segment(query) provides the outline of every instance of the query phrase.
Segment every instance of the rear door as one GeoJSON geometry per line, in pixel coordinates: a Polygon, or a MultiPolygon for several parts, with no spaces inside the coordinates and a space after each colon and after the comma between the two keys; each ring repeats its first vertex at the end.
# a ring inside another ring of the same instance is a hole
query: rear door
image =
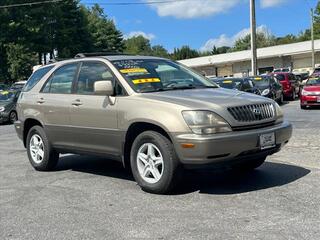
{"type": "Polygon", "coordinates": [[[37,100],[37,104],[41,106],[41,111],[43,114],[42,119],[45,124],[45,130],[49,138],[53,145],[60,147],[69,147],[73,145],[73,139],[72,132],[70,129],[70,101],[74,98],[71,94],[72,90],[72,86],[73,82],[76,78],[78,70],[80,63],[72,63],[64,65],[56,70],[49,78],[45,84],[40,92],[37,100]]]}
{"type": "Polygon", "coordinates": [[[113,82],[116,90],[118,88],[118,96],[121,95],[121,91],[113,73],[105,63],[98,61],[84,61],[81,65],[79,75],[74,87],[74,93],[70,103],[71,109],[70,119],[74,138],[74,143],[77,149],[88,152],[101,153],[106,153],[111,155],[120,157],[121,149],[121,133],[118,129],[117,118],[117,101],[114,105],[110,100],[108,96],[100,96],[94,94],[94,83],[97,81],[109,80],[113,82]]]}

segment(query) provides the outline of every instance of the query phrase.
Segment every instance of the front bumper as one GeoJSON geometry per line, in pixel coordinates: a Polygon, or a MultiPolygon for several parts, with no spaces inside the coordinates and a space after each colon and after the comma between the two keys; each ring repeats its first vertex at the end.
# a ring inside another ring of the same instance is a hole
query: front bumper
{"type": "Polygon", "coordinates": [[[174,138],[175,149],[182,164],[200,165],[198,164],[224,163],[228,164],[232,160],[238,160],[245,159],[248,157],[265,157],[279,151],[283,145],[287,143],[291,137],[292,133],[292,125],[286,121],[281,124],[275,125],[268,127],[243,131],[234,131],[229,133],[225,133],[207,136],[192,134],[175,135],[174,138]],[[264,150],[260,150],[259,142],[259,138],[261,134],[271,133],[275,132],[276,144],[275,148],[264,150]],[[194,144],[194,148],[183,148],[181,144],[194,144]]]}
{"type": "Polygon", "coordinates": [[[5,112],[0,112],[0,124],[4,123],[9,121],[9,113],[5,112]]]}
{"type": "Polygon", "coordinates": [[[310,106],[314,105],[315,106],[319,106],[320,104],[320,96],[308,96],[302,95],[300,98],[300,102],[302,106],[310,106]]]}

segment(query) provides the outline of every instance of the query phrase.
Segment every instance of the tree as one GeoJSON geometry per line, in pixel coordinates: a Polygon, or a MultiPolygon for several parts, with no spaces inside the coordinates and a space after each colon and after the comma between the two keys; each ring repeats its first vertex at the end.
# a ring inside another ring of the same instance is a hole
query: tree
{"type": "Polygon", "coordinates": [[[130,54],[139,55],[150,55],[152,54],[151,43],[150,45],[150,40],[143,37],[144,36],[138,35],[140,36],[135,36],[124,41],[125,47],[125,52],[130,54]]]}
{"type": "Polygon", "coordinates": [[[11,43],[6,45],[7,51],[8,67],[8,71],[10,75],[11,79],[18,80],[24,80],[28,78],[31,74],[32,72],[32,68],[36,63],[37,62],[35,53],[32,54],[26,47],[20,44],[17,44],[11,43]]]}
{"type": "Polygon", "coordinates": [[[92,44],[92,50],[98,52],[102,51],[109,52],[122,52],[124,48],[122,33],[118,30],[117,30],[113,20],[107,18],[107,15],[105,15],[103,10],[97,3],[90,9],[86,8],[82,5],[81,10],[86,19],[87,23],[87,29],[90,35],[92,44]]]}
{"type": "Polygon", "coordinates": [[[190,48],[189,46],[183,46],[180,48],[175,48],[173,54],[172,53],[172,58],[175,60],[181,60],[191,58],[199,57],[200,55],[198,51],[190,48]]]}
{"type": "MultiPolygon", "coordinates": [[[[274,36],[263,32],[257,32],[257,36],[256,34],[257,40],[257,48],[269,47],[270,46],[276,45],[276,41],[274,36]]],[[[234,46],[232,49],[232,51],[238,51],[247,50],[251,49],[251,35],[249,34],[244,37],[239,39],[235,42],[234,46]]]]}
{"type": "Polygon", "coordinates": [[[167,58],[169,57],[169,54],[167,50],[161,45],[154,45],[153,47],[152,45],[151,51],[151,55],[160,57],[167,58]]]}

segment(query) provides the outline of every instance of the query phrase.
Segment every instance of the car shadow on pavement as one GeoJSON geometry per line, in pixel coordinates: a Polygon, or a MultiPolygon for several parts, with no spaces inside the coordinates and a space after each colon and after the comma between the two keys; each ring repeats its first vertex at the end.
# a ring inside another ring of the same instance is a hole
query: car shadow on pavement
{"type": "Polygon", "coordinates": [[[295,181],[309,174],[311,171],[302,167],[282,163],[270,162],[265,162],[261,167],[249,172],[243,173],[232,171],[204,171],[206,170],[190,171],[186,172],[183,183],[181,184],[179,192],[177,194],[187,193],[197,191],[208,194],[224,194],[222,195],[244,193],[254,191],[276,187],[285,185],[295,181]]]}
{"type": "MultiPolygon", "coordinates": [[[[310,173],[310,170],[297,166],[282,163],[270,162],[266,162],[259,168],[253,171],[245,173],[241,173],[233,171],[203,170],[188,170],[184,171],[184,175],[181,182],[172,194],[175,195],[180,195],[194,192],[198,192],[206,194],[225,195],[243,193],[276,187],[288,184],[297,180],[305,176],[310,173]]],[[[69,170],[97,175],[108,177],[117,178],[125,180],[134,181],[134,180],[130,172],[124,169],[121,163],[98,157],[73,155],[67,155],[60,158],[56,171],[62,171],[69,170]]],[[[104,181],[108,181],[107,177],[104,181]]]]}
{"type": "Polygon", "coordinates": [[[134,181],[133,177],[123,166],[120,162],[108,160],[108,159],[100,157],[80,155],[64,155],[66,156],[60,157],[58,165],[55,171],[62,171],[69,170],[81,172],[98,175],[134,181]]]}

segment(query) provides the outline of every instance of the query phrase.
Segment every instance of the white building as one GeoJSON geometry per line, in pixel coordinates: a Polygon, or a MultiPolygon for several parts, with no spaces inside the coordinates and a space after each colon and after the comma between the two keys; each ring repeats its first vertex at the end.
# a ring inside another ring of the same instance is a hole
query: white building
{"type": "MultiPolygon", "coordinates": [[[[312,62],[311,47],[311,41],[306,41],[297,43],[275,46],[257,49],[258,65],[259,74],[270,72],[276,68],[290,67],[293,71],[302,72],[311,71],[312,62]]],[[[249,49],[245,51],[242,51],[215,55],[182,60],[180,62],[199,71],[208,76],[241,76],[251,74],[251,53],[249,49]]],[[[315,40],[315,56],[316,64],[320,62],[320,40],[315,40]]]]}

